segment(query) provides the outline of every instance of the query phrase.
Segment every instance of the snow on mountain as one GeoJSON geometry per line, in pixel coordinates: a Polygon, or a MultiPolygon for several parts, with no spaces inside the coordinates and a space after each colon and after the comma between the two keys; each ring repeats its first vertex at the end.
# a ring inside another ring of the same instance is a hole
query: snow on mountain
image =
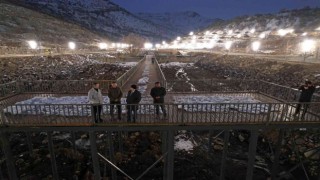
{"type": "Polygon", "coordinates": [[[306,8],[293,10],[283,10],[278,13],[274,14],[259,14],[252,16],[243,16],[235,18],[230,20],[224,21],[219,21],[212,24],[207,30],[227,29],[231,29],[235,31],[248,32],[254,27],[258,32],[268,31],[272,31],[280,29],[291,28],[295,29],[297,31],[313,31],[320,26],[320,8],[306,8]]]}
{"type": "Polygon", "coordinates": [[[186,34],[190,32],[191,31],[200,30],[212,24],[215,20],[216,19],[212,19],[204,17],[195,12],[189,11],[184,11],[186,12],[166,13],[137,13],[137,16],[141,18],[163,26],[177,33],[177,35],[182,34],[186,34]]]}
{"type": "Polygon", "coordinates": [[[131,33],[137,34],[150,39],[167,39],[173,36],[174,32],[172,32],[166,28],[160,26],[148,21],[141,19],[114,3],[108,0],[93,0],[89,1],[79,0],[48,0],[44,1],[32,0],[14,0],[10,2],[38,11],[72,22],[94,31],[103,35],[107,35],[110,39],[118,39],[131,33]]]}

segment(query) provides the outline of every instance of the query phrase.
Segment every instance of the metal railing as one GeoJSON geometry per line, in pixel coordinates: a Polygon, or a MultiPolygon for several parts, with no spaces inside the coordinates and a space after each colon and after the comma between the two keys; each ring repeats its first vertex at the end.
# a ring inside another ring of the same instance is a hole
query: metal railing
{"type": "MultiPolygon", "coordinates": [[[[148,104],[130,105],[138,108],[137,109],[136,123],[139,124],[151,125],[156,124],[187,125],[198,124],[196,125],[207,124],[239,124],[243,123],[248,124],[259,124],[282,123],[298,121],[299,123],[320,122],[320,111],[315,111],[320,105],[320,103],[301,103],[303,108],[308,106],[308,111],[304,116],[302,112],[297,116],[293,116],[298,103],[294,102],[292,103],[222,103],[190,104],[164,104],[167,113],[167,117],[156,115],[156,107],[152,104],[148,104]]],[[[91,116],[91,111],[92,105],[88,104],[16,104],[7,106],[1,110],[3,117],[2,123],[11,126],[47,126],[92,125],[94,122],[91,116]]],[[[112,121],[110,114],[110,104],[103,104],[102,113],[101,117],[105,120],[102,124],[106,125],[115,123],[126,124],[131,122],[127,122],[127,104],[122,104],[122,121],[112,121]]]]}
{"type": "Polygon", "coordinates": [[[145,59],[145,57],[139,61],[137,65],[131,68],[131,69],[121,76],[116,80],[117,84],[121,87],[130,79],[141,66],[143,63],[145,59]]]}
{"type": "Polygon", "coordinates": [[[159,80],[162,86],[166,88],[167,88],[167,81],[161,69],[157,59],[155,57],[156,69],[158,74],[160,78],[160,80],[159,80]]]}

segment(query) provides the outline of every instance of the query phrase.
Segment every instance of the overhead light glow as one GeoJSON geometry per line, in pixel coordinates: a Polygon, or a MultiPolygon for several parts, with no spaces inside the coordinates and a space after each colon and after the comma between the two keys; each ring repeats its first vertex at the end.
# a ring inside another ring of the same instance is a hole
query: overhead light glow
{"type": "Polygon", "coordinates": [[[153,48],[153,44],[151,43],[145,43],[144,46],[145,49],[152,49],[153,48]]]}
{"type": "Polygon", "coordinates": [[[225,43],[225,47],[228,51],[230,49],[232,45],[232,41],[228,41],[225,43]]]}
{"type": "Polygon", "coordinates": [[[316,44],[314,40],[307,39],[303,41],[301,45],[303,46],[301,46],[302,52],[303,52],[305,53],[314,51],[316,46],[316,44]]]}
{"type": "Polygon", "coordinates": [[[36,41],[32,40],[31,40],[27,42],[29,43],[28,44],[31,49],[37,49],[38,47],[38,45],[36,41]]]}
{"type": "Polygon", "coordinates": [[[260,47],[261,43],[258,41],[256,41],[252,43],[252,50],[254,51],[258,51],[260,47]]]}
{"type": "Polygon", "coordinates": [[[107,44],[105,43],[99,43],[98,45],[100,49],[106,49],[107,48],[107,44]]]}
{"type": "Polygon", "coordinates": [[[73,42],[69,42],[68,45],[69,49],[74,50],[76,48],[76,44],[73,42]]]}

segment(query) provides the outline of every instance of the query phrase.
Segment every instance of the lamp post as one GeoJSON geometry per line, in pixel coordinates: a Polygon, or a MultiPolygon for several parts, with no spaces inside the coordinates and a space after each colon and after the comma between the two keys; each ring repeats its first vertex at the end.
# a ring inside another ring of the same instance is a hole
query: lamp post
{"type": "Polygon", "coordinates": [[[35,57],[35,53],[36,51],[34,50],[38,49],[38,43],[34,40],[29,40],[31,41],[27,41],[27,42],[29,46],[29,48],[33,50],[34,55],[35,57]]]}

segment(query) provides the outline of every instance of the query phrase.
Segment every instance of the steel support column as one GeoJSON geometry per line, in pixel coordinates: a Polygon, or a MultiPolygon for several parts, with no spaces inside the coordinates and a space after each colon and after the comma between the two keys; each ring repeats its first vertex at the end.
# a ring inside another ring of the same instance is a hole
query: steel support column
{"type": "Polygon", "coordinates": [[[167,131],[168,135],[167,144],[168,144],[167,146],[168,150],[167,153],[168,151],[167,161],[168,165],[167,163],[167,176],[166,180],[173,180],[174,178],[174,132],[173,130],[169,130],[167,131]]]}
{"type": "Polygon", "coordinates": [[[229,140],[230,134],[229,130],[225,130],[224,133],[224,142],[223,151],[221,163],[220,175],[219,180],[224,180],[225,178],[225,173],[226,161],[228,149],[229,140]]]}
{"type": "Polygon", "coordinates": [[[6,133],[1,133],[0,136],[1,136],[2,146],[6,159],[6,163],[8,171],[9,179],[14,179],[12,180],[18,179],[17,174],[14,163],[14,159],[12,155],[12,154],[8,137],[8,134],[6,133]]]}
{"type": "Polygon", "coordinates": [[[57,167],[55,156],[54,149],[53,141],[52,136],[52,132],[48,131],[47,133],[48,141],[48,146],[50,154],[50,158],[52,169],[53,178],[56,180],[59,180],[59,177],[57,167]]]}
{"type": "MultiPolygon", "coordinates": [[[[114,150],[114,146],[112,136],[112,132],[108,132],[108,136],[109,148],[110,148],[109,153],[110,161],[113,163],[115,163],[114,150]]],[[[112,180],[116,180],[117,179],[117,175],[115,169],[113,168],[111,168],[111,172],[112,180]]]]}
{"type": "Polygon", "coordinates": [[[99,180],[101,179],[100,170],[100,166],[98,157],[97,152],[98,154],[97,150],[96,137],[95,132],[91,130],[89,133],[90,143],[91,149],[91,153],[93,166],[94,174],[94,178],[95,180],[99,180]]]}
{"type": "Polygon", "coordinates": [[[285,130],[281,129],[279,130],[279,134],[275,150],[273,166],[272,165],[271,178],[272,180],[277,178],[276,177],[276,176],[278,172],[279,162],[280,153],[282,144],[282,142],[284,135],[284,131],[285,130]]]}
{"type": "Polygon", "coordinates": [[[32,139],[30,134],[32,133],[29,132],[24,133],[26,134],[28,148],[31,155],[33,151],[32,139]]]}
{"type": "Polygon", "coordinates": [[[255,161],[256,151],[258,136],[258,130],[251,130],[251,134],[249,147],[248,160],[248,164],[247,171],[246,180],[252,180],[253,178],[253,174],[255,161]]]}
{"type": "MultiPolygon", "coordinates": [[[[161,131],[161,135],[162,141],[161,139],[162,144],[161,142],[162,154],[163,154],[167,152],[167,132],[165,131],[161,131]]],[[[167,164],[168,160],[168,157],[164,157],[163,172],[163,179],[165,180],[167,176],[167,168],[168,162],[167,164]]]]}

